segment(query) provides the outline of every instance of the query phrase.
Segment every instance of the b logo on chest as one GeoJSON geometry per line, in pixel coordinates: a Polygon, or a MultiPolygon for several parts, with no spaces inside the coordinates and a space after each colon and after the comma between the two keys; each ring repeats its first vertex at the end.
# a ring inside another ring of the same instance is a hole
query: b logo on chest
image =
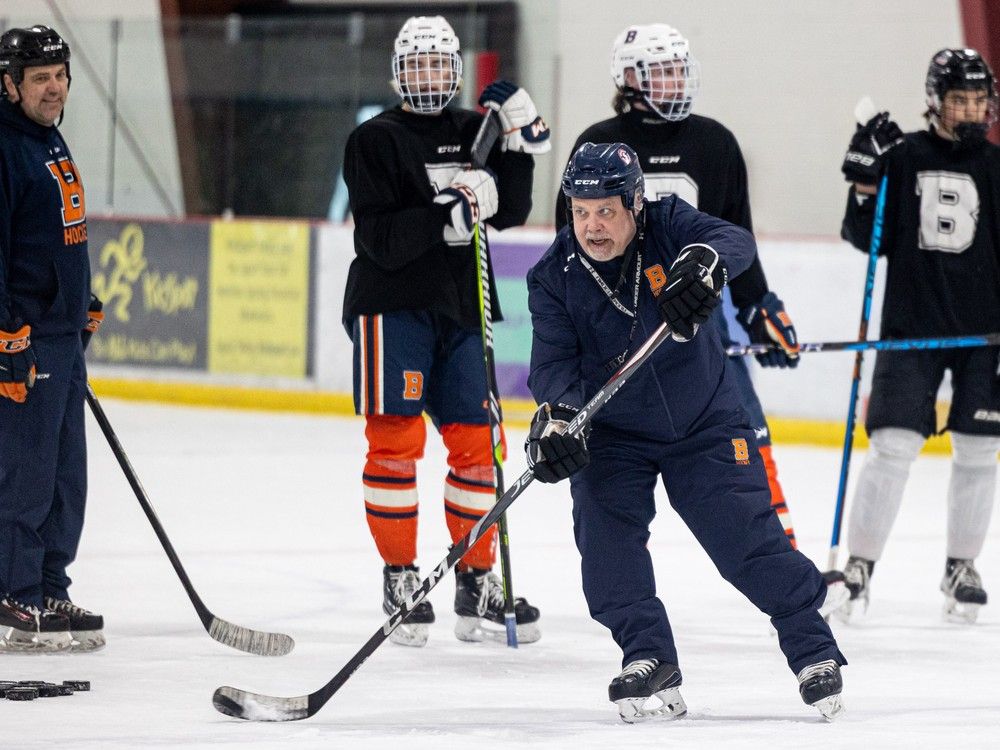
{"type": "Polygon", "coordinates": [[[61,213],[63,226],[67,228],[64,232],[66,245],[75,244],[86,241],[86,227],[76,227],[85,222],[86,216],[84,190],[77,168],[71,159],[67,157],[63,157],[56,160],[47,162],[46,167],[59,187],[62,205],[61,213]]]}
{"type": "Polygon", "coordinates": [[[661,288],[666,284],[667,278],[666,274],[661,264],[656,264],[644,270],[644,273],[649,283],[652,293],[657,296],[661,288]]]}

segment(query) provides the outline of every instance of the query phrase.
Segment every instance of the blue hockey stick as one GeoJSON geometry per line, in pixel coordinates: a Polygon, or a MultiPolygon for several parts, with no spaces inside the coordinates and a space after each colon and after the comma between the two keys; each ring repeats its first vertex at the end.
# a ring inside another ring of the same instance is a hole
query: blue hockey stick
{"type": "MultiPolygon", "coordinates": [[[[799,353],[811,353],[831,351],[849,351],[862,352],[867,350],[886,351],[902,351],[963,348],[1000,345],[1000,332],[993,333],[934,338],[894,339],[855,341],[804,343],[800,345],[799,353]]],[[[741,345],[737,344],[728,347],[726,353],[730,356],[756,355],[777,349],[778,344],[755,344],[741,345]]]]}
{"type": "MultiPolygon", "coordinates": [[[[862,371],[864,348],[858,348],[856,354],[852,379],[842,456],[830,549],[827,570],[836,570],[850,461],[852,453],[858,395],[862,371]]],[[[884,212],[887,188],[887,177],[883,175],[880,181],[877,194],[873,228],[869,245],[869,255],[858,340],[865,343],[867,336],[879,249],[881,244],[884,220],[884,212]]]]}

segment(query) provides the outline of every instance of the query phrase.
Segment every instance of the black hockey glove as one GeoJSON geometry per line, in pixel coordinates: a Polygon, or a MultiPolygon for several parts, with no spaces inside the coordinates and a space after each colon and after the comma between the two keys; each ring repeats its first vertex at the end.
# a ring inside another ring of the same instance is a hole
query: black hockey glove
{"type": "Polygon", "coordinates": [[[36,357],[31,345],[31,329],[28,324],[18,327],[16,323],[11,328],[18,328],[12,334],[0,328],[0,397],[8,398],[18,403],[24,403],[27,396],[27,390],[34,386],[36,375],[36,357]]]}
{"type": "Polygon", "coordinates": [[[707,244],[691,244],[683,249],[668,271],[666,285],[659,290],[657,300],[662,318],[670,327],[674,340],[684,342],[694,337],[700,324],[705,322],[721,300],[721,292],[727,281],[727,271],[716,251],[707,244]]]}
{"type": "Polygon", "coordinates": [[[92,294],[88,308],[88,320],[85,326],[81,331],[81,336],[82,348],[86,350],[92,335],[97,332],[104,319],[103,303],[96,295],[92,294]]]}
{"type": "Polygon", "coordinates": [[[757,303],[740,309],[736,317],[749,336],[751,343],[774,345],[767,353],[755,355],[758,361],[764,367],[796,368],[799,362],[799,345],[796,332],[791,320],[784,308],[783,302],[772,292],[767,292],[757,303]]]}
{"type": "Polygon", "coordinates": [[[584,433],[574,437],[566,432],[569,423],[576,414],[577,410],[562,404],[552,407],[545,402],[538,409],[533,417],[528,437],[525,443],[525,451],[528,465],[537,480],[544,483],[555,483],[564,479],[588,465],[590,460],[584,433]]]}
{"type": "Polygon", "coordinates": [[[896,123],[891,120],[888,112],[881,112],[872,118],[864,125],[859,125],[851,140],[841,168],[847,181],[869,185],[875,185],[879,179],[885,154],[904,139],[903,133],[896,123]]]}

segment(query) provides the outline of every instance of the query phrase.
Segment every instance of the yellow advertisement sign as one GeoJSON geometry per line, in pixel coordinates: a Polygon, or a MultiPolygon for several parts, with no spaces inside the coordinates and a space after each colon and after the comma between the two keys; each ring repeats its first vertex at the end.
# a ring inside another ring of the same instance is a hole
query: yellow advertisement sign
{"type": "Polygon", "coordinates": [[[216,221],[211,224],[209,283],[208,372],[301,377],[308,375],[309,287],[309,226],[302,223],[216,221]]]}

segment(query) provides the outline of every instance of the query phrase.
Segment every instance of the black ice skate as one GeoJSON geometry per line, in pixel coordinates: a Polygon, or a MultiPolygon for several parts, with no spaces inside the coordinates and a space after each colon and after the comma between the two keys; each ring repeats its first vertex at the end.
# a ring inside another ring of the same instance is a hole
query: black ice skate
{"type": "MultiPolygon", "coordinates": [[[[493,640],[506,643],[506,631],[504,613],[504,593],[503,586],[498,576],[487,570],[473,568],[466,572],[459,572],[456,568],[456,584],[455,611],[458,616],[454,632],[458,639],[470,642],[493,640]]],[[[523,598],[517,597],[514,602],[514,610],[518,642],[527,644],[539,640],[541,634],[538,624],[541,612],[523,598]]]]}
{"type": "Polygon", "coordinates": [[[609,685],[609,699],[617,705],[621,719],[627,723],[635,723],[652,719],[678,719],[687,714],[687,707],[679,691],[682,680],[679,668],[673,664],[661,663],[655,658],[631,661],[609,685]]]}
{"type": "Polygon", "coordinates": [[[827,660],[805,667],[798,673],[799,689],[800,695],[806,704],[816,707],[826,720],[832,721],[844,712],[844,708],[841,696],[843,685],[839,666],[835,660],[827,660]]]}
{"type": "Polygon", "coordinates": [[[974,566],[973,560],[967,560],[948,558],[945,573],[940,587],[946,598],[943,611],[943,615],[946,621],[968,624],[974,623],[978,617],[979,609],[987,603],[987,595],[983,587],[981,578],[974,566]]]}
{"type": "MultiPolygon", "coordinates": [[[[839,609],[828,609],[825,603],[821,610],[826,617],[832,612],[838,619],[845,623],[849,623],[853,615],[867,613],[870,595],[870,581],[875,562],[856,556],[850,556],[843,572],[843,580],[850,597],[840,605],[839,609]],[[858,604],[864,605],[859,609],[858,604]]],[[[827,578],[829,587],[830,578],[827,578]]]]}
{"type": "MultiPolygon", "coordinates": [[[[417,567],[413,565],[403,566],[384,565],[383,610],[387,615],[393,614],[421,586],[417,567]]],[[[389,640],[400,645],[419,647],[426,645],[430,625],[436,620],[430,601],[424,600],[414,608],[408,617],[389,634],[389,640]]]]}
{"type": "Polygon", "coordinates": [[[93,651],[101,649],[107,644],[103,632],[104,622],[102,616],[91,612],[78,606],[67,600],[44,597],[44,604],[46,612],[64,616],[68,619],[72,640],[72,651],[93,651]]]}
{"type": "Polygon", "coordinates": [[[40,610],[33,606],[22,604],[9,597],[0,599],[0,652],[57,652],[69,649],[72,643],[68,618],[63,615],[40,610]]]}

